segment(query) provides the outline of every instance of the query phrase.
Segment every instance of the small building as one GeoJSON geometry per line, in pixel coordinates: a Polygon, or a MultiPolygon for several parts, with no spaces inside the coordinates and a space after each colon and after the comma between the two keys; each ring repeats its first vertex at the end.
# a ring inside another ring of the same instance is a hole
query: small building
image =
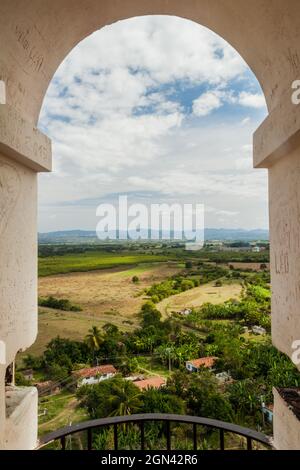
{"type": "Polygon", "coordinates": [[[252,248],[252,252],[260,252],[261,250],[259,246],[255,246],[252,248]]]}
{"type": "Polygon", "coordinates": [[[92,385],[111,378],[117,374],[117,371],[113,365],[109,364],[108,365],[104,365],[88,368],[81,369],[72,373],[77,379],[77,387],[84,385],[92,385]]]}
{"type": "Polygon", "coordinates": [[[217,373],[216,376],[217,379],[220,384],[223,384],[232,382],[232,378],[229,372],[223,371],[224,372],[217,373]]]}
{"type": "Polygon", "coordinates": [[[141,380],[140,380],[133,382],[141,391],[143,391],[151,388],[158,389],[166,385],[166,381],[163,377],[159,376],[154,376],[156,377],[151,377],[147,379],[141,380]]]}
{"type": "Polygon", "coordinates": [[[263,401],[262,406],[262,411],[266,421],[269,423],[272,423],[273,421],[273,404],[270,404],[266,405],[263,401]]]}
{"type": "Polygon", "coordinates": [[[59,393],[61,388],[60,387],[58,383],[51,380],[47,380],[49,381],[38,382],[34,384],[38,391],[38,395],[41,396],[50,395],[59,393]]]}
{"type": "Polygon", "coordinates": [[[184,316],[185,316],[189,315],[192,311],[192,309],[188,308],[184,308],[186,309],[181,310],[179,313],[184,316]]]}
{"type": "Polygon", "coordinates": [[[133,375],[125,377],[124,376],[124,380],[130,381],[133,382],[144,380],[144,376],[142,375],[133,375]]]}
{"type": "Polygon", "coordinates": [[[31,369],[25,369],[27,370],[22,370],[21,372],[23,375],[25,379],[30,381],[33,380],[34,376],[33,378],[33,370],[31,369]]]}
{"type": "Polygon", "coordinates": [[[212,370],[215,363],[218,358],[213,356],[209,356],[207,357],[203,357],[198,359],[192,360],[186,362],[186,369],[191,372],[198,372],[201,368],[202,367],[207,368],[212,370]]]}
{"type": "Polygon", "coordinates": [[[266,329],[260,326],[256,325],[252,327],[252,332],[256,334],[263,335],[267,334],[266,333],[266,329]]]}

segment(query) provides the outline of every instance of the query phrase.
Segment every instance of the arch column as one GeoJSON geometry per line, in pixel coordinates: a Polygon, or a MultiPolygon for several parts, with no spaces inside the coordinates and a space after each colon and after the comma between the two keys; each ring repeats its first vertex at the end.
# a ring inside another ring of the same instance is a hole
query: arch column
{"type": "Polygon", "coordinates": [[[35,447],[37,439],[37,390],[32,387],[15,387],[13,383],[5,383],[6,368],[13,362],[18,351],[26,350],[35,340],[37,333],[37,172],[51,170],[51,147],[49,139],[16,113],[14,109],[2,103],[0,109],[0,270],[0,433],[0,449],[29,449],[35,447]]]}
{"type": "MultiPolygon", "coordinates": [[[[278,106],[271,113],[257,130],[254,135],[254,166],[258,168],[268,168],[269,184],[269,217],[270,239],[270,257],[272,296],[271,304],[272,316],[272,342],[275,347],[295,361],[295,342],[300,339],[300,111],[300,105],[293,104],[291,99],[292,89],[289,89],[278,106]]],[[[274,390],[274,446],[278,449],[300,449],[300,421],[296,416],[287,398],[289,393],[283,388],[274,390]]],[[[299,361],[296,365],[300,371],[300,352],[298,356],[299,361]]]]}

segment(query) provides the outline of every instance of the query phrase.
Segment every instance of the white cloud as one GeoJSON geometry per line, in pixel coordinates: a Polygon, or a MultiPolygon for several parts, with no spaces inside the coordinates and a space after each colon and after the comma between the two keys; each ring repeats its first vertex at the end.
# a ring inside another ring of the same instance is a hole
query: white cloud
{"type": "Polygon", "coordinates": [[[200,97],[193,101],[193,113],[197,116],[205,116],[209,114],[214,110],[222,106],[222,102],[218,93],[216,92],[207,92],[203,94],[200,97]]]}
{"type": "Polygon", "coordinates": [[[266,106],[266,104],[264,96],[262,93],[253,93],[253,94],[246,91],[244,91],[239,94],[238,100],[239,104],[246,107],[257,108],[262,108],[266,106]]]}
{"type": "MultiPolygon", "coordinates": [[[[58,208],[62,202],[99,197],[114,192],[154,190],[168,198],[193,198],[220,210],[231,211],[236,202],[254,205],[266,200],[265,175],[255,173],[249,168],[250,152],[242,147],[251,145],[251,133],[257,123],[257,118],[253,116],[260,98],[258,84],[239,55],[221,38],[198,24],[176,17],[141,17],[119,22],[98,31],[77,46],[60,66],[49,88],[40,117],[40,125],[53,140],[54,174],[40,176],[40,198],[43,204],[56,204],[58,208]],[[241,105],[250,107],[249,120],[238,115],[234,119],[229,115],[220,123],[201,121],[203,127],[196,127],[195,118],[208,116],[211,120],[219,113],[210,114],[228,102],[237,110],[241,105]],[[197,99],[190,98],[189,108],[184,101],[192,90],[197,99]],[[240,92],[243,82],[246,90],[258,89],[257,93],[240,92]],[[231,84],[239,82],[239,91],[231,84]]],[[[66,219],[71,228],[73,214],[73,228],[92,221],[93,207],[89,213],[69,205],[67,213],[59,209],[55,228],[63,228],[66,219]]],[[[49,227],[46,212],[42,211],[42,223],[49,227]]]]}

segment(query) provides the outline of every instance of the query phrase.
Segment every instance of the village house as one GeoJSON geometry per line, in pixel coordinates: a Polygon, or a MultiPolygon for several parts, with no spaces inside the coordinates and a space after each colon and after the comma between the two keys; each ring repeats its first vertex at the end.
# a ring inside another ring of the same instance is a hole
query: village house
{"type": "Polygon", "coordinates": [[[213,356],[207,356],[209,357],[204,357],[193,360],[190,360],[186,362],[186,369],[191,372],[198,372],[201,368],[202,367],[208,368],[208,369],[212,370],[215,363],[218,358],[213,356]]]}
{"type": "Polygon", "coordinates": [[[60,392],[60,387],[58,383],[54,381],[50,380],[46,380],[48,381],[38,382],[33,385],[37,388],[38,394],[39,396],[43,396],[52,394],[56,394],[60,392]]]}
{"type": "Polygon", "coordinates": [[[153,377],[151,377],[147,379],[141,380],[134,382],[135,385],[142,391],[152,388],[158,389],[166,385],[166,381],[163,377],[157,376],[153,377]]]}
{"type": "Polygon", "coordinates": [[[117,373],[117,371],[113,365],[109,364],[108,365],[104,365],[81,369],[77,371],[73,372],[73,376],[77,379],[77,387],[84,385],[91,385],[96,384],[104,380],[114,377],[117,373]]]}
{"type": "Polygon", "coordinates": [[[33,378],[33,370],[31,369],[26,369],[21,371],[25,379],[29,381],[33,380],[34,376],[33,378]]]}

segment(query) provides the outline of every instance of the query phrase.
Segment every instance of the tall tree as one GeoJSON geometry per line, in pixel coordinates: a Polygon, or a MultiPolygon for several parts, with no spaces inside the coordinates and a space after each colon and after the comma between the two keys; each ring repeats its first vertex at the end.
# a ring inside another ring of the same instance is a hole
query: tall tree
{"type": "Polygon", "coordinates": [[[103,341],[101,333],[97,326],[92,326],[85,338],[86,342],[91,350],[94,358],[95,352],[99,350],[102,342],[103,341]]]}
{"type": "Polygon", "coordinates": [[[113,416],[121,416],[130,415],[139,411],[141,407],[140,392],[139,390],[132,382],[124,380],[116,380],[112,385],[111,391],[111,395],[108,399],[111,410],[110,415],[113,416]]]}

